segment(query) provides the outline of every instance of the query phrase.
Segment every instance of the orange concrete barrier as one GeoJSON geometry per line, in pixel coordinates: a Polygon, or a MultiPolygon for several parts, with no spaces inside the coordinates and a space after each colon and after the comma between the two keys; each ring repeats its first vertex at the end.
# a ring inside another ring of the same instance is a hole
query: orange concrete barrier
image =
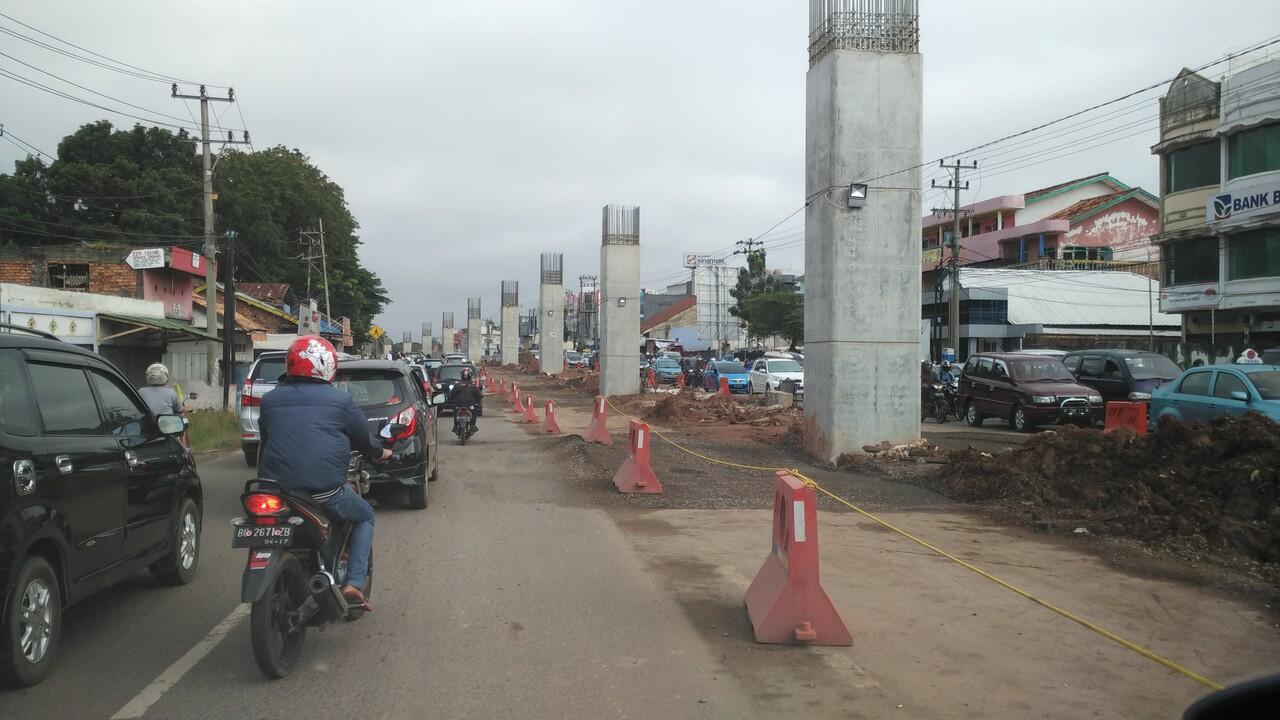
{"type": "Polygon", "coordinates": [[[719,387],[716,394],[723,396],[731,396],[731,392],[729,388],[728,378],[723,376],[719,377],[719,387]]]}
{"type": "Polygon", "coordinates": [[[555,416],[554,405],[553,401],[548,400],[545,405],[544,419],[538,431],[544,434],[560,434],[562,431],[555,416]]]}
{"type": "Polygon", "coordinates": [[[786,471],[776,473],[772,549],[747,591],[745,601],[757,642],[775,644],[852,645],[851,635],[819,581],[818,543],[816,498],[814,490],[786,471]]]}
{"type": "Polygon", "coordinates": [[[606,398],[602,396],[597,396],[593,408],[592,417],[587,428],[582,437],[585,441],[607,445],[612,445],[613,441],[607,427],[606,398]]]}
{"type": "Polygon", "coordinates": [[[629,427],[628,456],[613,477],[613,482],[620,492],[662,493],[662,486],[652,469],[650,461],[650,449],[652,432],[648,425],[642,422],[632,420],[629,427]]]}
{"type": "Polygon", "coordinates": [[[529,424],[536,424],[539,422],[534,405],[534,396],[531,394],[527,394],[525,404],[523,408],[523,413],[522,422],[529,424]]]}
{"type": "Polygon", "coordinates": [[[1107,402],[1105,406],[1105,420],[1104,431],[1111,431],[1122,428],[1128,429],[1139,435],[1145,435],[1148,431],[1148,404],[1144,402],[1107,402]]]}

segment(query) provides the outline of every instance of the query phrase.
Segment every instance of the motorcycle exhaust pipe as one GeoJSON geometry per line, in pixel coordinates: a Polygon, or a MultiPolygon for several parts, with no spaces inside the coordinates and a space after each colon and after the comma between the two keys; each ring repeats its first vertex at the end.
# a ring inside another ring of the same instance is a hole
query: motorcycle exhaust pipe
{"type": "Polygon", "coordinates": [[[321,572],[314,575],[310,578],[308,583],[309,591],[314,595],[322,594],[331,588],[334,584],[334,579],[328,572],[321,572]]]}

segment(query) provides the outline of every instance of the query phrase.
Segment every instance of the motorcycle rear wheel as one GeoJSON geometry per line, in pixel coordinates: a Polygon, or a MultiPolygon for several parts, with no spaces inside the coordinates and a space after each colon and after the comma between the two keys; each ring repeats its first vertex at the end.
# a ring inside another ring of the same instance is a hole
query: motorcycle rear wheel
{"type": "Polygon", "coordinates": [[[259,668],[270,679],[280,679],[289,675],[299,662],[305,640],[306,626],[300,625],[292,630],[288,630],[287,615],[298,608],[308,597],[307,581],[300,562],[294,555],[286,555],[282,561],[280,571],[268,592],[252,605],[250,618],[251,638],[254,656],[259,668]]]}

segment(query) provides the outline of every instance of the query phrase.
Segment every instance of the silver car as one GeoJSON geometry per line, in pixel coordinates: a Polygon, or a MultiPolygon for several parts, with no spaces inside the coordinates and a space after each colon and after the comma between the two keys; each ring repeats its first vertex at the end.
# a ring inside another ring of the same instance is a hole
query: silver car
{"type": "Polygon", "coordinates": [[[241,444],[246,464],[251,467],[256,467],[260,435],[258,423],[261,399],[274,388],[279,378],[285,373],[287,352],[281,351],[270,351],[263,353],[256,358],[241,388],[240,399],[241,444]]]}

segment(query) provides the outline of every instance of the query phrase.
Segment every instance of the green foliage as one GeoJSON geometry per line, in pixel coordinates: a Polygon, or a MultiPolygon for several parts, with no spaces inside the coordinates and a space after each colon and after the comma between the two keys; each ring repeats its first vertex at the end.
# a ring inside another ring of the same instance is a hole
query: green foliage
{"type": "Polygon", "coordinates": [[[759,294],[769,291],[775,284],[775,280],[766,273],[766,254],[764,250],[755,250],[747,254],[747,267],[740,269],[736,286],[729,291],[736,302],[729,309],[730,314],[738,318],[746,325],[748,334],[758,337],[764,337],[755,332],[752,321],[749,299],[759,294]]]}
{"type": "MultiPolygon", "coordinates": [[[[59,144],[58,158],[48,166],[35,159],[18,160],[11,175],[0,174],[0,241],[26,246],[72,242],[123,243],[136,246],[179,244],[199,250],[202,231],[201,163],[196,144],[180,140],[166,129],[137,127],[116,131],[107,120],[83,126],[59,144]]],[[[289,283],[296,299],[305,294],[306,266],[298,262],[300,230],[317,230],[321,218],[324,223],[331,306],[334,317],[351,316],[358,339],[364,336],[372,320],[389,301],[380,279],[359,262],[358,224],[347,206],[342,188],[332,181],[299,150],[275,147],[255,152],[225,151],[215,163],[216,232],[237,231],[237,280],[289,283]]],[[[319,283],[313,279],[313,295],[320,298],[319,283]]]]}
{"type": "Polygon", "coordinates": [[[780,336],[787,340],[792,350],[804,339],[804,296],[797,293],[780,290],[770,290],[750,297],[745,304],[752,318],[750,329],[751,334],[758,337],[780,336]]]}

